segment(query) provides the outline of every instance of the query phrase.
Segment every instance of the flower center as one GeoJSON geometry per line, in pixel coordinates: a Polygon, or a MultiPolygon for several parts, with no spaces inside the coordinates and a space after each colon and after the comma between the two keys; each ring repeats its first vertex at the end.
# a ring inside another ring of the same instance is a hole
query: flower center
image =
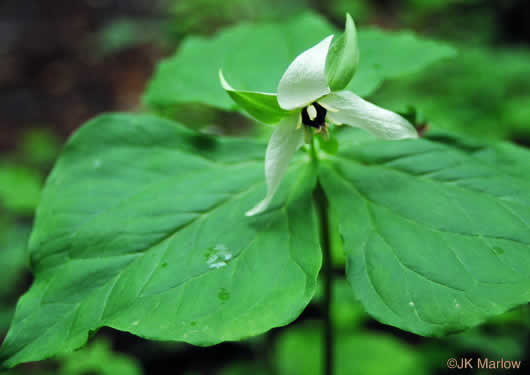
{"type": "Polygon", "coordinates": [[[304,125],[319,129],[325,125],[325,121],[327,110],[316,102],[315,102],[302,109],[301,116],[302,114],[302,122],[304,125]]]}

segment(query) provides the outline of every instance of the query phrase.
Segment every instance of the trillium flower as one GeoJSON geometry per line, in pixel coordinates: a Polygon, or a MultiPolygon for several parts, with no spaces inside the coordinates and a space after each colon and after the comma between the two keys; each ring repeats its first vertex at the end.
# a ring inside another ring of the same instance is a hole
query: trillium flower
{"type": "Polygon", "coordinates": [[[347,14],[345,33],[334,40],[333,35],[328,36],[316,45],[297,56],[287,69],[280,80],[276,94],[248,91],[238,91],[231,87],[219,70],[219,77],[222,85],[232,99],[258,121],[276,125],[267,147],[265,158],[265,171],[267,190],[265,198],[245,214],[249,216],[256,215],[266,210],[279,187],[282,179],[294,154],[304,143],[305,135],[315,132],[327,135],[328,121],[336,125],[348,125],[361,128],[383,139],[394,140],[417,137],[417,131],[407,120],[393,112],[386,110],[366,101],[352,92],[343,90],[353,77],[359,61],[359,54],[355,26],[351,17],[347,14]]]}

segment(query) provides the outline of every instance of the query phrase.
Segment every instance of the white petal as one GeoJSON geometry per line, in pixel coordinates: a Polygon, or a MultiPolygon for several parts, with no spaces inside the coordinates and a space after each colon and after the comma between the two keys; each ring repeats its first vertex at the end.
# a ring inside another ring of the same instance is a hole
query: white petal
{"type": "Polygon", "coordinates": [[[281,121],[275,129],[269,141],[266,152],[265,161],[265,174],[267,186],[267,193],[265,198],[257,205],[246,213],[247,216],[253,216],[266,210],[279,187],[282,179],[286,172],[290,161],[295,153],[304,143],[304,133],[303,129],[297,129],[299,113],[288,117],[281,121]]]}
{"type": "Polygon", "coordinates": [[[315,46],[301,53],[291,64],[283,75],[278,86],[278,103],[283,109],[290,110],[297,108],[303,107],[330,92],[325,72],[326,60],[329,48],[333,35],[330,35],[315,46]]]}
{"type": "Polygon", "coordinates": [[[392,140],[418,137],[416,130],[406,119],[395,113],[377,106],[348,91],[338,91],[330,94],[323,98],[319,101],[324,107],[328,106],[338,110],[337,112],[328,112],[327,116],[333,122],[339,124],[344,124],[364,129],[381,138],[392,140]]]}

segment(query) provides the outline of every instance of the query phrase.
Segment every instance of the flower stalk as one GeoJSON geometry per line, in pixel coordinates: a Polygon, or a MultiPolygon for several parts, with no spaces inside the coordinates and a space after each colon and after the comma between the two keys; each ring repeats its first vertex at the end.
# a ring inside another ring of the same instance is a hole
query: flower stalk
{"type": "MultiPolygon", "coordinates": [[[[324,191],[318,179],[313,194],[313,198],[317,212],[320,234],[320,241],[323,257],[322,276],[324,284],[324,295],[322,307],[323,323],[323,353],[322,370],[324,375],[333,375],[334,371],[334,348],[335,344],[333,323],[331,313],[331,307],[333,296],[333,274],[331,258],[331,245],[329,211],[329,204],[324,191]]],[[[310,155],[312,163],[317,167],[319,162],[318,153],[315,143],[315,136],[313,136],[310,145],[310,155]]]]}

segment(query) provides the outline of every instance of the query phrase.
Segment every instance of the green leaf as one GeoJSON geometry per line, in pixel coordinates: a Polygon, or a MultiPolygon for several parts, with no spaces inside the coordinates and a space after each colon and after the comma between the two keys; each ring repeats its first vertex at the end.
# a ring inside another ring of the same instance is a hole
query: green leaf
{"type": "Polygon", "coordinates": [[[462,330],[479,324],[488,318],[530,301],[530,195],[529,152],[515,147],[496,146],[458,149],[441,143],[424,140],[387,142],[374,140],[367,140],[342,149],[337,156],[321,163],[320,180],[329,199],[333,211],[337,214],[347,260],[347,274],[355,294],[369,313],[384,323],[422,335],[441,335],[462,330]]]}
{"type": "Polygon", "coordinates": [[[443,42],[429,40],[419,37],[410,31],[388,32],[370,28],[359,31],[359,47],[362,58],[357,72],[347,88],[361,96],[371,95],[381,84],[384,80],[393,79],[420,71],[439,60],[456,56],[456,50],[443,42]]]}
{"type": "Polygon", "coordinates": [[[333,40],[328,53],[326,64],[326,75],[329,86],[332,91],[338,91],[344,89],[352,79],[359,64],[359,48],[357,42],[357,34],[354,21],[348,12],[346,18],[345,31],[341,36],[333,40]]]}
{"type": "MultiPolygon", "coordinates": [[[[364,374],[379,375],[393,374],[398,375],[413,374],[418,375],[427,373],[425,363],[420,354],[391,337],[378,334],[369,334],[357,331],[348,332],[336,331],[334,373],[338,375],[364,374]]],[[[277,374],[293,374],[316,375],[322,374],[322,330],[320,322],[307,321],[302,325],[290,329],[278,338],[275,354],[275,363],[278,369],[277,374]]]]}
{"type": "Polygon", "coordinates": [[[311,196],[316,174],[301,154],[294,162],[268,212],[257,217],[248,218],[243,214],[266,194],[263,167],[264,144],[245,140],[213,138],[187,130],[172,122],[148,116],[106,115],[89,122],[70,139],[47,181],[29,244],[35,280],[31,288],[19,301],[13,322],[0,352],[0,359],[7,366],[41,359],[82,346],[91,332],[107,326],[151,339],[181,341],[199,345],[209,345],[259,334],[290,322],[297,317],[312,298],[321,261],[311,196]]]}
{"type": "Polygon", "coordinates": [[[240,90],[267,92],[275,92],[280,78],[292,60],[301,52],[311,47],[324,37],[332,33],[332,28],[324,19],[312,14],[305,14],[282,23],[244,23],[224,29],[212,38],[189,36],[181,45],[175,55],[163,61],[159,66],[149,86],[145,98],[147,104],[158,109],[184,102],[199,102],[227,110],[232,110],[232,102],[219,83],[218,72],[221,68],[228,81],[240,90]]]}
{"type": "MultiPolygon", "coordinates": [[[[146,104],[157,110],[171,108],[180,103],[201,103],[227,110],[233,110],[232,101],[223,91],[218,79],[218,72],[221,68],[227,80],[240,90],[266,92],[276,92],[278,83],[282,75],[294,58],[299,54],[327,36],[339,32],[323,18],[313,13],[305,13],[287,21],[275,23],[243,23],[223,30],[211,38],[191,36],[181,44],[176,54],[160,63],[144,97],[146,104]]],[[[454,50],[442,43],[423,40],[410,32],[390,33],[378,30],[362,30],[358,33],[360,48],[363,58],[355,77],[348,87],[360,95],[365,96],[373,92],[384,80],[420,70],[436,60],[454,55],[454,50]]]]}
{"type": "Polygon", "coordinates": [[[289,114],[289,112],[281,108],[278,103],[276,94],[247,91],[238,91],[232,88],[225,79],[221,71],[219,71],[219,78],[222,86],[232,99],[236,103],[255,119],[266,124],[276,124],[284,117],[289,114]]]}

